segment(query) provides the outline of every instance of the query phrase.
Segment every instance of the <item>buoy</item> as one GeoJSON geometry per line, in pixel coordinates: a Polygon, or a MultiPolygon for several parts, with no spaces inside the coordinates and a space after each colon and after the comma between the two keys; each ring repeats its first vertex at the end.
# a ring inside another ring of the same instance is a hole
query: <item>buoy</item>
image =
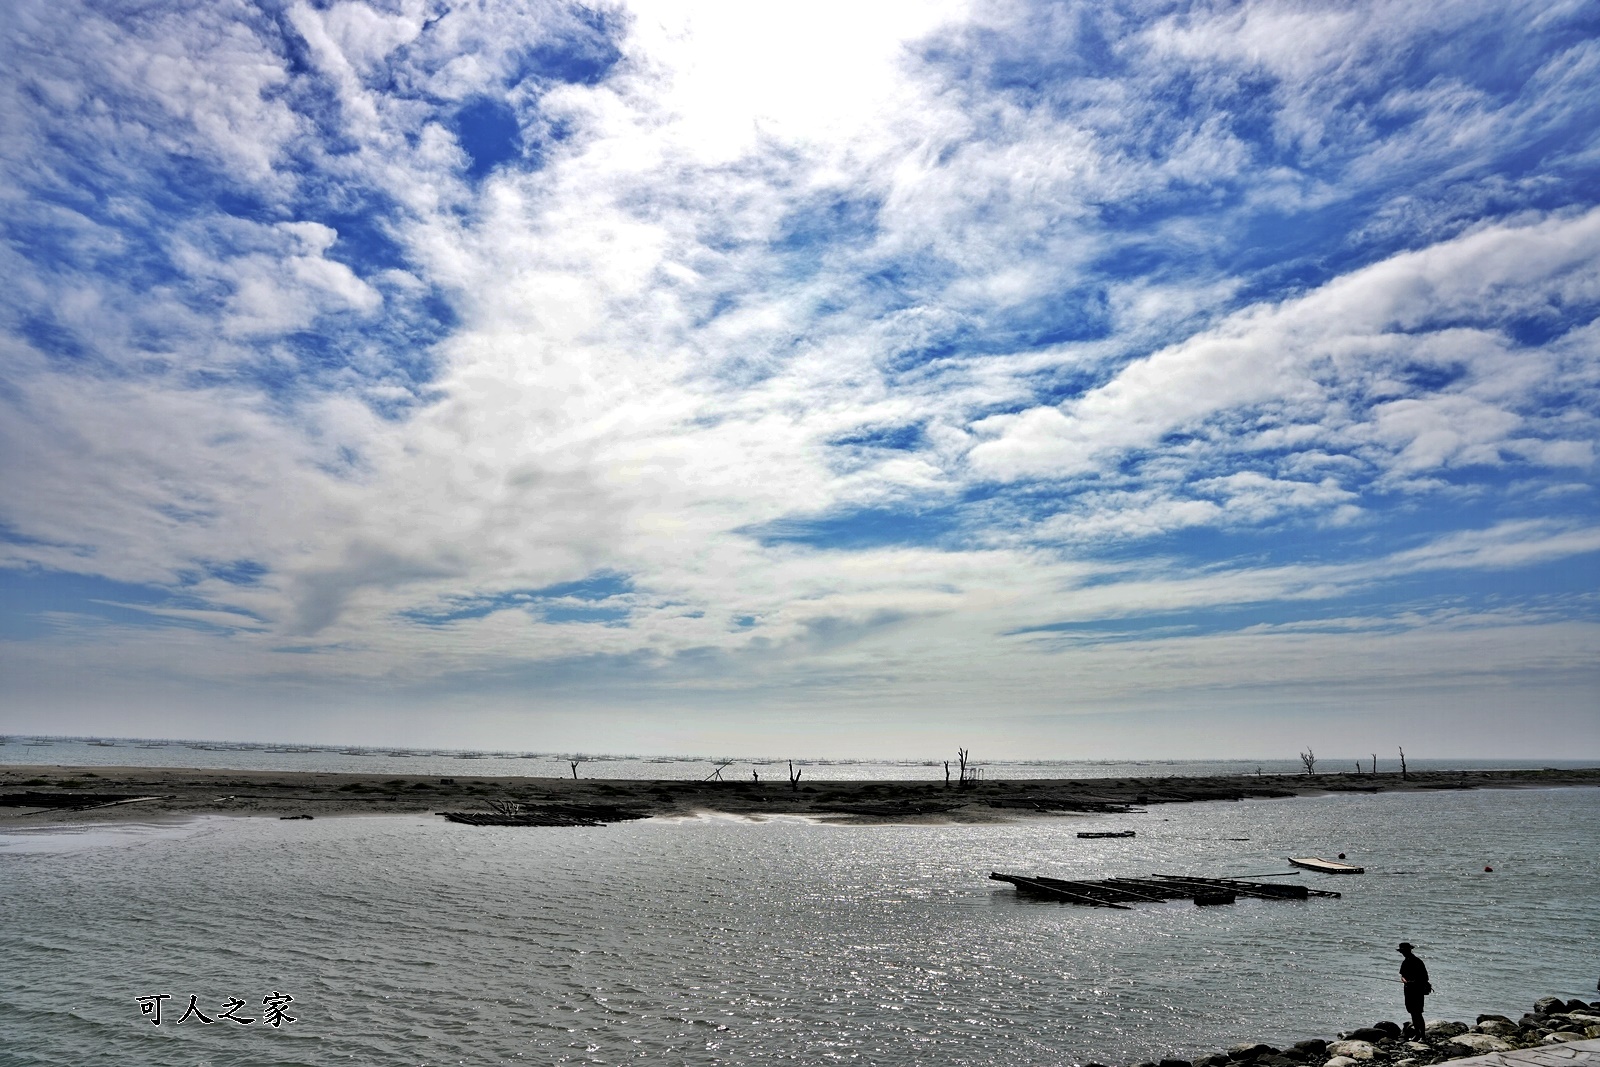
{"type": "Polygon", "coordinates": [[[1337,858],[1340,860],[1346,860],[1346,854],[1342,852],[1339,853],[1337,858]]]}
{"type": "Polygon", "coordinates": [[[1486,865],[1483,870],[1487,873],[1492,873],[1494,869],[1492,866],[1486,865]]]}

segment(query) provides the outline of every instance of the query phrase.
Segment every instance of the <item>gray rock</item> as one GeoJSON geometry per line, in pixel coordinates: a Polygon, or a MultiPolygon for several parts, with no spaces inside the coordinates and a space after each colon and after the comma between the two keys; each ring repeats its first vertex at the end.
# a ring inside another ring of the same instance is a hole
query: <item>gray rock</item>
{"type": "MultiPolygon", "coordinates": [[[[1376,1043],[1388,1040],[1392,1036],[1384,1030],[1374,1027],[1362,1027],[1354,1030],[1345,1035],[1347,1039],[1376,1043]]],[[[1398,1036],[1400,1028],[1396,1027],[1394,1036],[1398,1036]]]]}
{"type": "Polygon", "coordinates": [[[1428,1036],[1440,1038],[1448,1038],[1465,1033],[1469,1030],[1466,1024],[1454,1021],[1442,1020],[1437,1020],[1426,1023],[1426,1031],[1428,1036]]]}
{"type": "Polygon", "coordinates": [[[1415,1041],[1407,1041],[1404,1046],[1409,1050],[1419,1052],[1431,1052],[1433,1047],[1423,1042],[1415,1041]]]}
{"type": "Polygon", "coordinates": [[[1350,1057],[1344,1056],[1334,1056],[1325,1062],[1324,1067],[1355,1067],[1358,1061],[1350,1057]]]}
{"type": "Polygon", "coordinates": [[[1321,1039],[1309,1039],[1294,1043],[1294,1049],[1303,1053],[1309,1058],[1319,1057],[1326,1053],[1328,1043],[1321,1039]]]}
{"type": "Polygon", "coordinates": [[[1542,1039],[1541,1043],[1547,1045],[1586,1040],[1587,1036],[1584,1032],[1565,1030],[1550,1033],[1542,1039]]]}
{"type": "Polygon", "coordinates": [[[1377,1048],[1370,1042],[1353,1038],[1335,1042],[1329,1045],[1327,1051],[1336,1058],[1342,1057],[1362,1061],[1371,1060],[1377,1053],[1377,1048]]]}
{"type": "Polygon", "coordinates": [[[1566,1003],[1563,999],[1555,997],[1544,997],[1534,1002],[1534,1014],[1549,1014],[1566,1011],[1566,1003]]]}
{"type": "Polygon", "coordinates": [[[1512,1024],[1512,1020],[1503,1015],[1493,1014],[1481,1014],[1476,1017],[1476,1022],[1480,1024],[1489,1021],[1500,1021],[1512,1024]]]}
{"type": "Polygon", "coordinates": [[[1374,1023],[1373,1028],[1385,1032],[1392,1038],[1397,1038],[1401,1036],[1402,1032],[1402,1027],[1398,1024],[1394,1022],[1385,1020],[1374,1023]]]}
{"type": "Polygon", "coordinates": [[[1589,1005],[1580,1000],[1574,999],[1570,999],[1565,1002],[1565,1007],[1568,1012],[1582,1012],[1588,1010],[1589,1005]]]}
{"type": "Polygon", "coordinates": [[[1192,1067],[1191,1062],[1183,1059],[1169,1058],[1163,1058],[1159,1063],[1159,1067],[1192,1067]]]}
{"type": "Polygon", "coordinates": [[[1451,1044],[1462,1046],[1477,1054],[1510,1050],[1514,1047],[1511,1043],[1493,1035],[1483,1034],[1462,1033],[1448,1038],[1451,1044]]]}
{"type": "Polygon", "coordinates": [[[1233,1062],[1226,1053],[1218,1053],[1206,1056],[1194,1061],[1195,1067],[1226,1067],[1233,1062]]]}
{"type": "Polygon", "coordinates": [[[1480,1021],[1475,1028],[1479,1033],[1500,1036],[1516,1032],[1518,1026],[1508,1020],[1493,1018],[1488,1018],[1480,1021]]]}

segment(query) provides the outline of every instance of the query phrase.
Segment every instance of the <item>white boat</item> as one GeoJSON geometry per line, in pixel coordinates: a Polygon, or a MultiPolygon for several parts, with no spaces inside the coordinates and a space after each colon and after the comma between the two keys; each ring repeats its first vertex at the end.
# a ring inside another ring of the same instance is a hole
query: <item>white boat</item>
{"type": "Polygon", "coordinates": [[[1320,873],[1335,874],[1357,874],[1364,873],[1364,867],[1341,862],[1328,860],[1316,857],[1287,857],[1288,861],[1291,865],[1320,873]]]}

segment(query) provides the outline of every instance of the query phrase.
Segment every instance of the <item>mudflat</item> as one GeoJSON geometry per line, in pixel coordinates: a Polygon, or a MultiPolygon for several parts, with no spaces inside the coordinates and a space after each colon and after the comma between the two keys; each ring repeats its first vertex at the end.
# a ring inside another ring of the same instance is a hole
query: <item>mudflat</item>
{"type": "Polygon", "coordinates": [[[748,817],[802,815],[843,822],[994,822],[1034,816],[1132,812],[1156,804],[1355,792],[1573,786],[1600,786],[1600,768],[1348,774],[1136,778],[945,781],[697,781],[365,774],[118,767],[8,766],[0,769],[0,826],[69,821],[138,820],[204,814],[280,817],[491,811],[494,805],[512,801],[523,810],[614,812],[618,818],[723,813],[748,817]]]}

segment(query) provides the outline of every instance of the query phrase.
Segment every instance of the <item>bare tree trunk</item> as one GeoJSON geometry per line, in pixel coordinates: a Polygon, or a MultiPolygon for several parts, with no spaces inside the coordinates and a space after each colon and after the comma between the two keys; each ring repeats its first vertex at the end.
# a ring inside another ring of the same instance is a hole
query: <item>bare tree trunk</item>
{"type": "Polygon", "coordinates": [[[1308,751],[1298,754],[1308,776],[1314,775],[1314,770],[1316,759],[1313,750],[1308,747],[1308,751]]]}
{"type": "Polygon", "coordinates": [[[578,780],[578,768],[581,761],[575,760],[571,760],[570,763],[572,774],[574,780],[578,780]]]}
{"type": "Polygon", "coordinates": [[[1401,767],[1402,778],[1404,779],[1408,777],[1407,765],[1403,747],[1399,747],[1399,756],[1401,767]]]}

